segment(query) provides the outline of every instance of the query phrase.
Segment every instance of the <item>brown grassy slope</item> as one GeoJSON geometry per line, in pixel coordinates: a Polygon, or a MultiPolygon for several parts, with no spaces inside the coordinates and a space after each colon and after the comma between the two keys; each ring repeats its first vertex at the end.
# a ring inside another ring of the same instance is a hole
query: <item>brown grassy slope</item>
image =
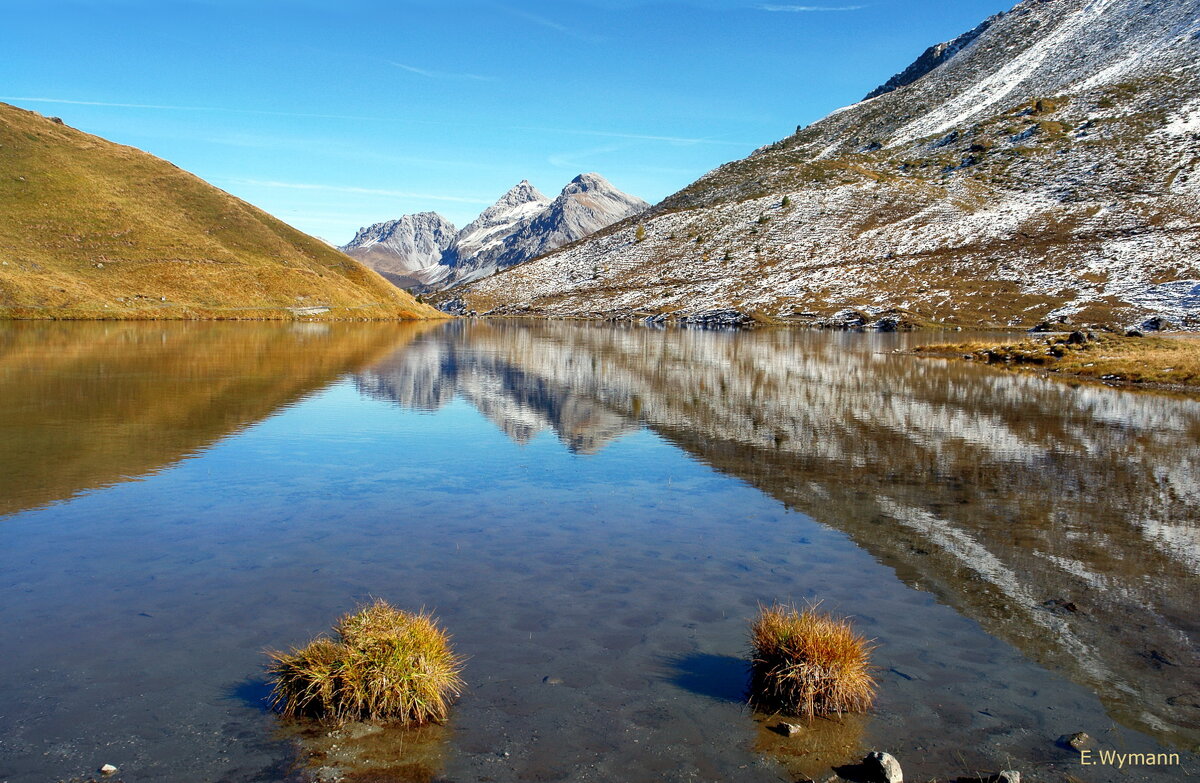
{"type": "Polygon", "coordinates": [[[1041,370],[1082,378],[1179,387],[1200,390],[1200,339],[1188,336],[1170,338],[1154,337],[1123,337],[1101,333],[1080,342],[1073,342],[1065,335],[1048,335],[1009,342],[920,345],[914,351],[927,355],[977,360],[1023,370],[1041,370]]]}
{"type": "Polygon", "coordinates": [[[328,307],[325,318],[420,318],[441,316],[345,255],[159,158],[79,131],[37,114],[0,102],[0,318],[290,318],[302,313],[287,308],[328,307]]]}

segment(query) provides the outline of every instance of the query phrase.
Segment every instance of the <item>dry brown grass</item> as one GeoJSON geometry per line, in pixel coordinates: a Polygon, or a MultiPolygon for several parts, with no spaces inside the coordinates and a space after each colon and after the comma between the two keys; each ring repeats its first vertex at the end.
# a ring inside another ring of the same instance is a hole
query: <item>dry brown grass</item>
{"type": "Polygon", "coordinates": [[[750,702],[758,709],[808,717],[866,711],[873,703],[876,683],[870,672],[870,643],[854,631],[849,620],[828,615],[811,606],[801,611],[790,605],[762,606],[750,632],[752,650],[750,702]]]}
{"type": "Polygon", "coordinates": [[[219,318],[246,319],[317,317],[325,319],[443,318],[339,251],[156,157],[55,123],[38,114],[0,103],[0,282],[0,318],[41,319],[163,319],[219,318]],[[326,308],[326,313],[305,316],[302,308],[326,308]]]}
{"type": "Polygon", "coordinates": [[[272,698],[274,706],[287,717],[310,717],[341,724],[353,720],[368,720],[407,725],[446,721],[452,700],[461,694],[463,683],[460,674],[464,661],[453,653],[448,635],[430,614],[399,611],[381,599],[339,619],[334,628],[336,639],[323,636],[289,653],[270,651],[273,662],[269,670],[274,680],[272,698]]]}
{"type": "Polygon", "coordinates": [[[957,358],[966,358],[1023,370],[1044,370],[1074,377],[1144,384],[1200,388],[1200,339],[1195,336],[1153,337],[1123,337],[1113,334],[1097,333],[1083,342],[1071,343],[1066,335],[1058,334],[1027,338],[1010,342],[977,342],[920,346],[913,350],[921,354],[957,358]]]}

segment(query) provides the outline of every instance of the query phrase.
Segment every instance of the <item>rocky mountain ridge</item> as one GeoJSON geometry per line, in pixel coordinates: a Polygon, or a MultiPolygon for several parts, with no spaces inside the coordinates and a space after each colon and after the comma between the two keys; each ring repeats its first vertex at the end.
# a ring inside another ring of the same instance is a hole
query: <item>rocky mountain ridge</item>
{"type": "Polygon", "coordinates": [[[416,291],[438,290],[478,280],[584,237],[648,208],[648,203],[622,192],[597,173],[584,173],[573,179],[553,201],[526,180],[522,180],[459,232],[438,213],[420,213],[360,229],[352,241],[340,249],[367,264],[398,285],[416,291]]]}
{"type": "Polygon", "coordinates": [[[372,267],[387,279],[402,285],[408,273],[436,264],[453,241],[457,232],[453,224],[436,212],[422,212],[360,228],[351,242],[340,249],[372,267]]]}
{"type": "Polygon", "coordinates": [[[1130,324],[1156,316],[1177,327],[1200,327],[1200,0],[1026,0],[957,39],[929,50],[914,65],[863,100],[752,154],[718,168],[645,213],[503,274],[465,286],[445,306],[461,311],[627,319],[726,318],[826,324],[929,322],[989,326],[1031,326],[1043,321],[1130,324]]]}

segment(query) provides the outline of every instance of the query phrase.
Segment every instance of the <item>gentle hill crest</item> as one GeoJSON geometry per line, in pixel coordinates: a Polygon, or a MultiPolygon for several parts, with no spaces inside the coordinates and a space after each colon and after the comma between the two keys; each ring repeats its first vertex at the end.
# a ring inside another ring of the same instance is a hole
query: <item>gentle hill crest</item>
{"type": "Polygon", "coordinates": [[[0,103],[0,278],[0,318],[420,318],[438,315],[344,254],[165,161],[136,149],[112,143],[31,111],[0,103]]]}

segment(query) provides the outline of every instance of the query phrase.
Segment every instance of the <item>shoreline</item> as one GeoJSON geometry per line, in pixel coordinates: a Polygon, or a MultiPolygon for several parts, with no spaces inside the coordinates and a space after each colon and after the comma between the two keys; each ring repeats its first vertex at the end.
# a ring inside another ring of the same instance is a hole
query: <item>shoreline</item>
{"type": "Polygon", "coordinates": [[[1148,337],[1132,332],[1123,337],[1117,334],[1075,331],[1068,333],[1041,333],[1010,341],[950,343],[933,343],[916,346],[909,352],[914,356],[976,362],[1009,370],[1072,383],[1096,383],[1113,388],[1200,395],[1200,336],[1184,332],[1148,337]]]}

